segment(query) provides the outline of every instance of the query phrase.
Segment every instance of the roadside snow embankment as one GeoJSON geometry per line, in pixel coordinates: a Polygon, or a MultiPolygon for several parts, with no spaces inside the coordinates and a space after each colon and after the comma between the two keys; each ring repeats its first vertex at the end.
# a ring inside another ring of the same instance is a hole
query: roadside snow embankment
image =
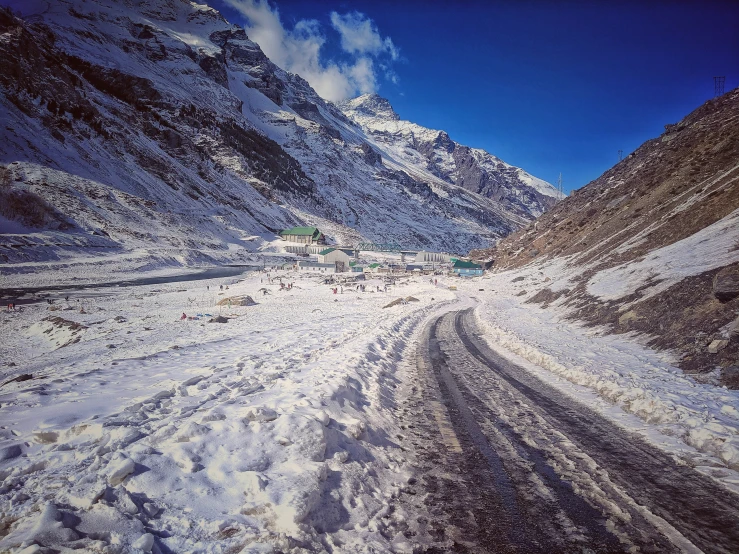
{"type": "MultiPolygon", "coordinates": [[[[320,551],[335,543],[352,552],[387,551],[393,539],[386,534],[393,491],[404,485],[410,474],[400,446],[393,436],[394,390],[400,379],[399,358],[423,320],[455,298],[452,293],[413,281],[392,288],[390,293],[363,293],[347,288],[337,295],[316,276],[281,273],[284,281],[296,284],[287,291],[257,273],[220,293],[219,280],[108,290],[101,296],[70,301],[63,318],[87,329],[77,342],[54,341],[49,348],[35,350],[23,333],[37,333],[51,306],[32,304],[19,313],[3,313],[0,323],[11,338],[1,353],[19,364],[5,369],[0,396],[2,405],[0,507],[4,531],[0,551],[33,546],[106,552],[320,551]],[[214,306],[225,297],[249,294],[258,304],[249,306],[214,306]],[[412,295],[420,301],[382,309],[389,299],[412,295]],[[229,323],[208,323],[221,309],[229,323]]],[[[380,283],[367,282],[368,292],[380,283]]]]}
{"type": "Polygon", "coordinates": [[[475,312],[485,332],[485,338],[493,348],[572,396],[576,397],[621,425],[639,432],[656,445],[669,450],[727,484],[739,485],[739,458],[739,391],[698,383],[658,353],[638,344],[633,337],[608,335],[600,337],[595,331],[564,320],[562,311],[554,307],[544,309],[534,304],[525,304],[526,295],[520,293],[542,277],[535,269],[494,274],[489,278],[466,283],[459,290],[470,290],[481,303],[475,312]]]}

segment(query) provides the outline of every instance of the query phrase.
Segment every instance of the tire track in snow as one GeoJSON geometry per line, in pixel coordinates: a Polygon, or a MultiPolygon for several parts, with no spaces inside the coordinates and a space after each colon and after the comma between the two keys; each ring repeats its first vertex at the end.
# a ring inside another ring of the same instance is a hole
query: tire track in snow
{"type": "MultiPolygon", "coordinates": [[[[739,499],[688,467],[677,465],[671,458],[584,407],[577,404],[491,351],[476,336],[472,313],[468,310],[454,315],[446,315],[434,328],[432,334],[438,333],[445,364],[464,402],[515,484],[520,507],[539,516],[530,499],[549,498],[549,504],[556,507],[548,524],[530,526],[531,533],[544,532],[539,546],[544,550],[547,543],[554,545],[563,537],[546,536],[558,530],[572,534],[564,539],[573,547],[586,545],[598,551],[620,551],[635,545],[643,551],[680,551],[732,552],[739,541],[739,526],[735,515],[739,512],[739,499]],[[535,477],[544,490],[535,491],[535,477]],[[538,427],[548,431],[536,433],[538,427]],[[524,421],[527,413],[532,421],[524,421]]],[[[459,400],[459,395],[447,394],[445,400],[461,443],[470,457],[481,451],[470,438],[469,427],[452,400],[459,400]]],[[[512,535],[512,550],[521,549],[512,535]]],[[[477,480],[484,481],[490,473],[490,468],[477,480]]]]}

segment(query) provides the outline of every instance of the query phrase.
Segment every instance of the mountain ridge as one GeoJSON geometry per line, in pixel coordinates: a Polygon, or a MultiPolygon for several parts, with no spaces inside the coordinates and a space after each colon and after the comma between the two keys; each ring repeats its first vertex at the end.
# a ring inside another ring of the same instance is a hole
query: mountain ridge
{"type": "Polygon", "coordinates": [[[446,131],[427,128],[415,123],[401,119],[387,99],[374,93],[365,95],[335,104],[342,112],[359,125],[389,157],[399,158],[442,179],[446,182],[496,200],[513,209],[525,208],[537,217],[565,196],[550,184],[529,174],[524,170],[506,163],[496,156],[482,149],[469,147],[452,140],[446,131]]]}
{"type": "Polygon", "coordinates": [[[368,240],[463,253],[471,248],[489,245],[532,219],[539,208],[479,195],[387,151],[334,105],[321,99],[305,80],[274,65],[240,27],[230,24],[213,8],[181,0],[164,0],[115,2],[111,0],[61,0],[19,19],[6,9],[0,15],[1,87],[0,108],[4,122],[0,152],[7,196],[24,197],[27,205],[44,206],[48,217],[39,219],[15,209],[0,210],[6,229],[28,228],[28,233],[3,234],[0,257],[10,271],[23,271],[22,264],[66,261],[94,250],[103,242],[112,254],[162,259],[172,263],[228,263],[245,260],[262,251],[279,251],[276,230],[299,224],[317,224],[334,242],[348,244],[368,240]]]}

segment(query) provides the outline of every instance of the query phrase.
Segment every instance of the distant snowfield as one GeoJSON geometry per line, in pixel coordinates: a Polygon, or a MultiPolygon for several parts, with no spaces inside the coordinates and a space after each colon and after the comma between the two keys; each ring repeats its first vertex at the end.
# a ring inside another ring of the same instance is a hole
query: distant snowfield
{"type": "MultiPolygon", "coordinates": [[[[445,311],[473,306],[492,346],[533,373],[730,487],[739,488],[739,392],[696,383],[659,356],[626,337],[604,337],[560,320],[557,311],[526,304],[514,294],[542,277],[534,268],[466,280],[444,278],[436,288],[423,277],[409,277],[388,292],[371,292],[381,281],[366,281],[367,293],[346,286],[335,295],[320,275],[272,272],[295,287],[283,292],[262,273],[250,273],[237,283],[226,279],[100,290],[98,297],[73,296],[52,312],[46,303],[29,306],[19,313],[0,313],[2,380],[0,391],[0,503],[5,530],[0,550],[21,549],[36,543],[101,552],[227,552],[265,552],[334,549],[344,552],[412,551],[407,538],[383,533],[390,521],[411,516],[390,506],[413,473],[413,452],[407,452],[395,412],[423,322],[445,311]],[[218,299],[251,294],[257,306],[215,306],[218,299]],[[411,295],[419,301],[382,309],[390,300],[411,295]],[[206,322],[217,313],[234,317],[227,324],[206,322]],[[7,382],[22,373],[32,375],[30,380],[7,382]],[[198,320],[180,320],[182,312],[198,320]]],[[[53,273],[36,276],[36,282],[53,279],[53,273]]]]}

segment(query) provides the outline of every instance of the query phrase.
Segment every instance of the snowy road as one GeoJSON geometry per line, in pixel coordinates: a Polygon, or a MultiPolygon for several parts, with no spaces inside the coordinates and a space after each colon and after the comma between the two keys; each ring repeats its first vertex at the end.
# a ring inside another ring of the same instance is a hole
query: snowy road
{"type": "Polygon", "coordinates": [[[620,552],[635,549],[644,552],[735,552],[739,539],[739,498],[701,474],[568,397],[492,351],[480,337],[472,309],[442,315],[428,326],[418,352],[418,380],[406,409],[407,428],[414,446],[421,452],[418,477],[404,500],[416,509],[425,509],[431,518],[415,529],[419,541],[474,552],[582,552],[620,552]]]}

